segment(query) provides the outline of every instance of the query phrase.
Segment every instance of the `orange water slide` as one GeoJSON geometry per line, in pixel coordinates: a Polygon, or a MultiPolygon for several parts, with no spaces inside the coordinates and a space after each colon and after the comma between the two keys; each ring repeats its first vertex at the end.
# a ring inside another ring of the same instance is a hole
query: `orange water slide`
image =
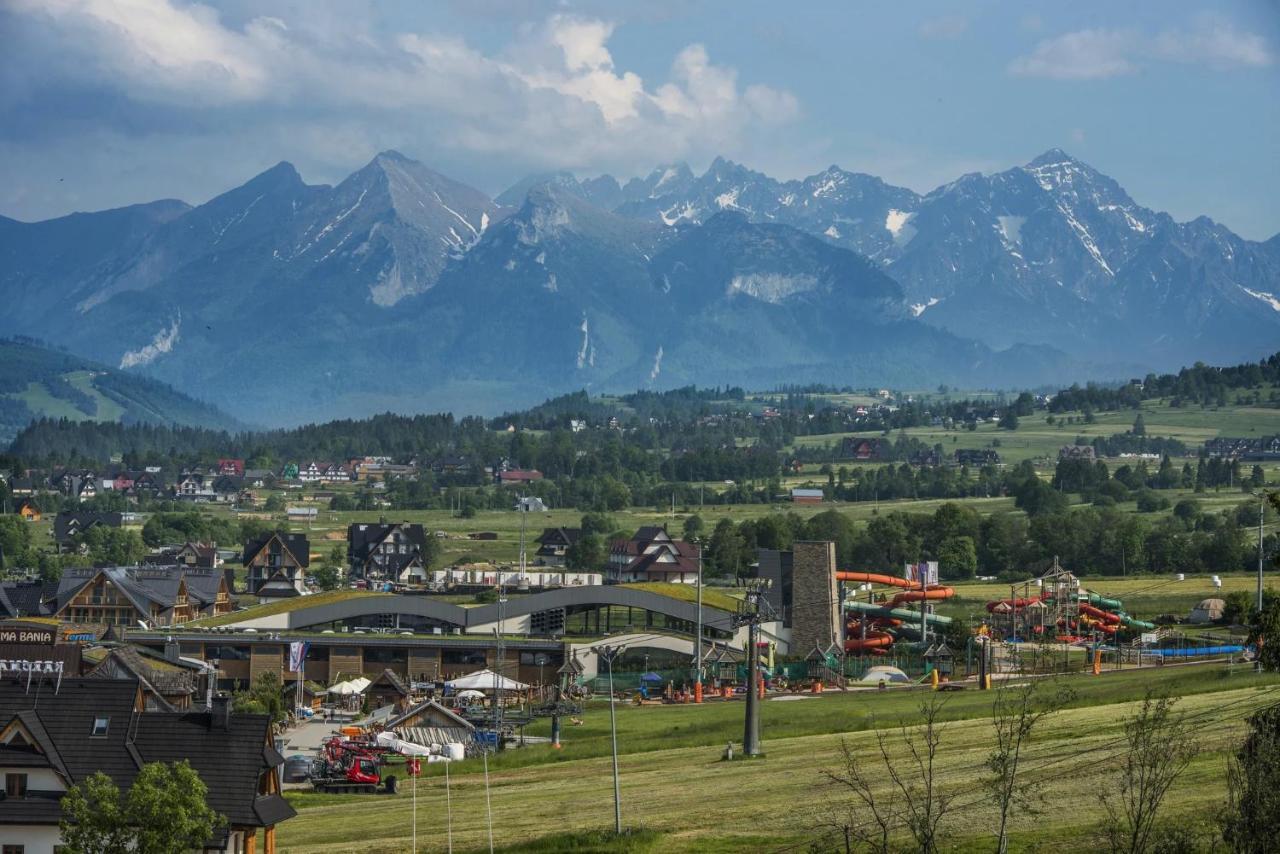
{"type": "Polygon", "coordinates": [[[892,645],[894,638],[890,634],[883,632],[869,632],[865,640],[860,638],[850,638],[845,641],[845,651],[850,652],[858,652],[882,649],[892,645]]]}
{"type": "Polygon", "coordinates": [[[881,584],[911,589],[918,589],[920,585],[907,579],[894,576],[872,573],[844,571],[836,571],[835,576],[836,580],[841,581],[881,584]]]}
{"type": "Polygon", "coordinates": [[[948,599],[955,595],[954,588],[942,586],[934,586],[924,590],[909,590],[898,593],[889,601],[889,607],[895,608],[904,603],[948,599]]]}

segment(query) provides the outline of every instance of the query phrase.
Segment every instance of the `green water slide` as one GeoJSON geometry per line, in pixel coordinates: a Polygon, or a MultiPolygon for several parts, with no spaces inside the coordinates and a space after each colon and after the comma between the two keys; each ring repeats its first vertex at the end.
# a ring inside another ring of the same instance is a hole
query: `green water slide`
{"type": "MultiPolygon", "coordinates": [[[[875,617],[892,618],[902,620],[906,625],[914,624],[918,626],[921,618],[920,612],[903,608],[892,608],[863,602],[851,601],[844,604],[845,611],[853,611],[875,617]]],[[[948,625],[952,622],[952,618],[936,614],[927,614],[926,619],[930,624],[942,626],[948,625]]]]}

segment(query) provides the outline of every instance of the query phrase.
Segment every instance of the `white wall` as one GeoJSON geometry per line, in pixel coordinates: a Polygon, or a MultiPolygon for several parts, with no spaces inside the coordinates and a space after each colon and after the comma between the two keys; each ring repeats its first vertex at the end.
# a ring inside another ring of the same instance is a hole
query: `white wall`
{"type": "Polygon", "coordinates": [[[60,792],[65,791],[66,787],[61,778],[53,770],[44,768],[8,768],[0,767],[0,783],[3,783],[5,773],[27,774],[28,780],[27,786],[28,790],[41,791],[55,791],[60,792]]]}
{"type": "Polygon", "coordinates": [[[24,845],[24,854],[53,854],[54,848],[61,841],[58,826],[31,825],[27,826],[19,825],[0,825],[0,845],[24,845]]]}

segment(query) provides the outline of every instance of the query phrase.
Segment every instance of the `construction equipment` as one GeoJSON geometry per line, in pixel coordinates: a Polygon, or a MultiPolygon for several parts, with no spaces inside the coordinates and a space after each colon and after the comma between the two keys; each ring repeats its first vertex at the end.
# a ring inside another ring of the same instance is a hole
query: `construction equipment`
{"type": "MultiPolygon", "coordinates": [[[[362,746],[336,736],[324,742],[319,756],[313,762],[310,780],[315,790],[330,793],[375,793],[382,782],[379,755],[362,746]]],[[[389,776],[385,782],[387,792],[395,792],[395,776],[389,776]]]]}

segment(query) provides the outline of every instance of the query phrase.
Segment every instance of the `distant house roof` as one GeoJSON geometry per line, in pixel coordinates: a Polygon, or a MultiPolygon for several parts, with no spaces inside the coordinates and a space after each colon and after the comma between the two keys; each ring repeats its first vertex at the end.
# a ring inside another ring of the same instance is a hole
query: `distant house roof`
{"type": "Polygon", "coordinates": [[[500,472],[498,477],[501,482],[526,482],[539,480],[543,479],[543,474],[537,470],[510,470],[500,472]]]}
{"type": "Polygon", "coordinates": [[[558,549],[566,548],[578,542],[582,536],[582,528],[571,528],[560,527],[556,528],[545,528],[536,541],[543,547],[539,550],[540,554],[544,552],[551,553],[558,549]]]}
{"type": "Polygon", "coordinates": [[[292,556],[297,564],[304,568],[309,567],[310,551],[309,540],[305,534],[281,532],[277,531],[249,540],[245,543],[242,555],[242,563],[247,565],[257,558],[262,551],[276,541],[277,547],[286,551],[292,556]]]}
{"type": "Polygon", "coordinates": [[[797,488],[793,488],[791,492],[792,498],[815,499],[822,500],[825,496],[825,492],[821,489],[797,488]]]}
{"type": "Polygon", "coordinates": [[[122,514],[118,512],[78,511],[60,511],[55,518],[53,532],[55,541],[61,544],[66,544],[75,536],[94,526],[99,525],[110,527],[122,527],[122,514]]]}

